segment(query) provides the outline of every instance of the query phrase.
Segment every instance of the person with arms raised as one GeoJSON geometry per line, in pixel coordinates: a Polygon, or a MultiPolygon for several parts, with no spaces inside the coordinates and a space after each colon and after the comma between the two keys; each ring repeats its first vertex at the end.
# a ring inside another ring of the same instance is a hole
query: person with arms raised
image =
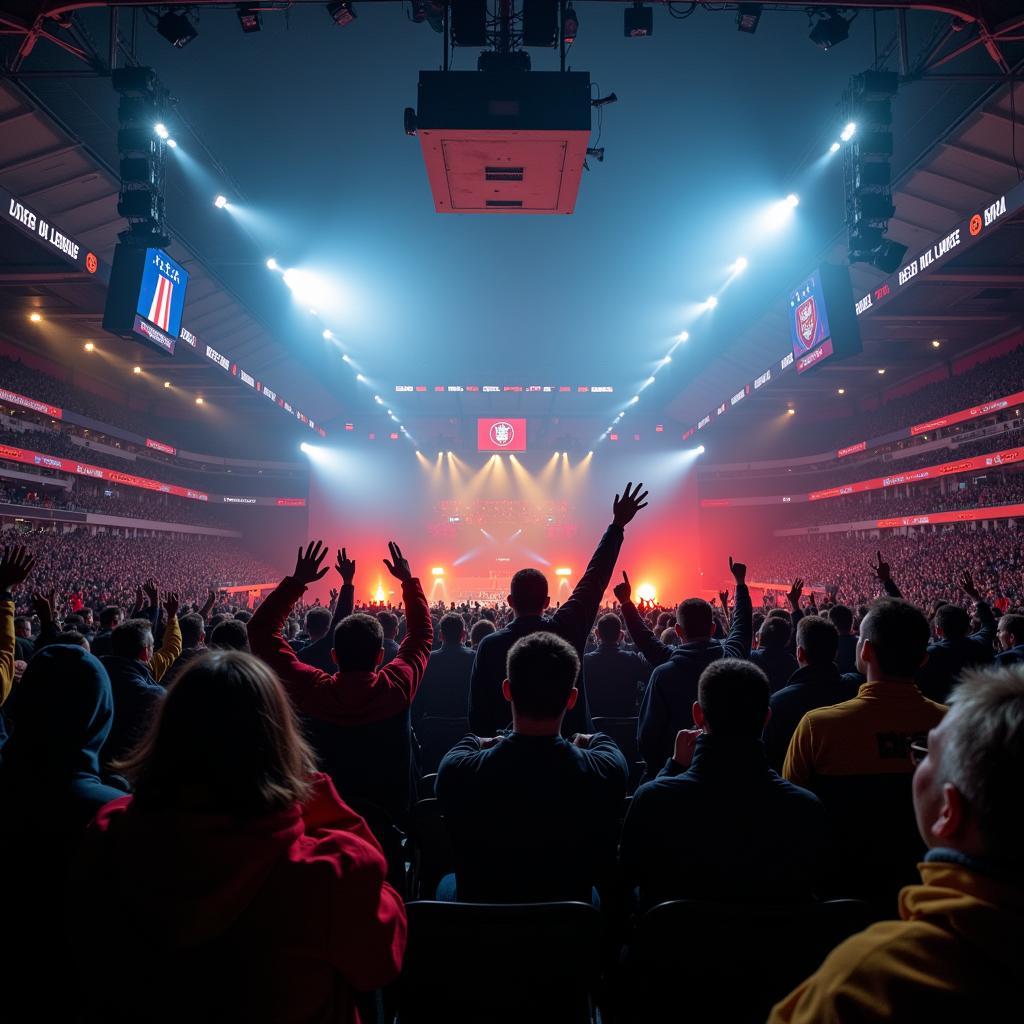
{"type": "MultiPolygon", "coordinates": [[[[332,675],[301,661],[281,633],[291,610],[310,584],[321,580],[329,568],[321,566],[329,550],[319,540],[299,550],[294,573],[282,581],[255,612],[247,627],[253,652],[277,672],[297,711],[305,717],[318,755],[345,800],[359,809],[368,805],[383,809],[393,821],[402,819],[409,809],[412,787],[410,707],[424,673],[432,642],[432,625],[425,595],[397,544],[389,543],[391,560],[383,560],[389,572],[400,581],[410,628],[395,658],[383,668],[383,633],[377,617],[356,613],[343,618],[334,631],[332,658],[338,670],[332,675]]],[[[341,565],[343,556],[340,552],[338,571],[344,576],[341,565]]]]}
{"type": "MultiPolygon", "coordinates": [[[[647,492],[629,482],[621,497],[615,494],[612,524],[607,528],[586,570],[568,599],[549,617],[543,617],[550,601],[547,579],[537,569],[521,569],[513,576],[507,601],[514,614],[513,620],[505,627],[484,638],[477,649],[471,680],[469,715],[471,729],[479,736],[492,736],[509,725],[510,717],[509,706],[502,693],[509,651],[519,639],[541,630],[553,633],[569,642],[581,660],[622,544],[624,528],[646,504],[647,492]]],[[[568,732],[586,732],[589,728],[590,715],[585,690],[565,716],[562,728],[568,732]]]]}

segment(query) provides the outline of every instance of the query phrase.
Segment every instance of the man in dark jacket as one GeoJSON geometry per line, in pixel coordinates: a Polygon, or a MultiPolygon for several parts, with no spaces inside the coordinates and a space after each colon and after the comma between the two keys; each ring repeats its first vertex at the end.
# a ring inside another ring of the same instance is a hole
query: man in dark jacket
{"type": "Polygon", "coordinates": [[[773,694],[784,687],[792,675],[799,668],[797,660],[791,650],[792,621],[788,615],[772,613],[766,618],[758,633],[759,647],[750,652],[750,660],[764,671],[769,681],[770,690],[773,694]]]}
{"type": "MultiPolygon", "coordinates": [[[[576,900],[588,902],[603,870],[613,861],[618,818],[621,814],[628,771],[625,759],[613,741],[603,734],[577,735],[571,743],[560,735],[562,719],[578,698],[579,658],[570,643],[547,632],[538,632],[518,640],[507,657],[508,671],[502,686],[503,699],[510,702],[513,730],[510,736],[483,738],[468,735],[447,754],[439,767],[436,790],[455,847],[457,899],[474,901],[521,902],[576,900]]],[[[456,896],[443,882],[444,896],[456,896]]]]}
{"type": "Polygon", "coordinates": [[[998,623],[997,634],[1000,653],[996,655],[995,661],[1001,666],[1013,664],[1024,660],[1024,615],[1014,614],[1002,615],[998,623]]]}
{"type": "Polygon", "coordinates": [[[413,726],[418,729],[425,717],[454,718],[467,718],[470,680],[474,661],[474,652],[465,646],[465,622],[459,613],[449,613],[440,618],[439,629],[442,638],[441,647],[430,654],[424,677],[412,706],[413,726]]]}
{"type": "Polygon", "coordinates": [[[103,608],[99,616],[99,631],[90,642],[91,650],[96,657],[102,657],[112,653],[111,646],[112,632],[123,622],[123,615],[120,607],[111,605],[103,608]]]}
{"type": "MultiPolygon", "coordinates": [[[[604,593],[610,580],[623,539],[623,529],[645,505],[646,491],[641,494],[642,483],[633,490],[630,482],[621,498],[617,494],[613,503],[613,522],[606,530],[586,570],[568,599],[548,619],[542,615],[550,602],[547,579],[536,569],[521,569],[513,576],[507,601],[516,616],[509,625],[484,638],[477,649],[471,680],[469,716],[471,729],[478,735],[491,736],[507,726],[510,720],[509,706],[502,695],[502,683],[505,678],[508,653],[517,640],[541,630],[560,636],[571,644],[581,659],[604,593]]],[[[584,689],[574,707],[568,710],[562,728],[568,732],[588,732],[591,720],[584,689]]]]}
{"type": "Polygon", "coordinates": [[[836,665],[841,675],[857,672],[856,657],[857,637],[853,630],[854,615],[852,611],[847,605],[837,604],[828,610],[828,617],[837,630],[838,638],[836,657],[836,665]]]}
{"type": "Polygon", "coordinates": [[[939,703],[945,703],[961,672],[966,668],[989,663],[993,660],[996,622],[990,606],[981,597],[969,572],[962,572],[957,581],[960,587],[974,602],[981,628],[970,636],[970,618],[966,610],[955,604],[940,604],[935,613],[933,626],[937,639],[928,646],[928,659],[917,674],[917,686],[925,696],[939,703]]]}
{"type": "Polygon", "coordinates": [[[746,566],[730,558],[730,566],[736,585],[730,632],[725,640],[712,639],[713,613],[709,603],[699,598],[687,599],[678,606],[676,632],[681,642],[678,647],[669,647],[655,638],[633,605],[628,577],[615,588],[627,626],[641,654],[656,667],[646,692],[641,710],[638,731],[639,756],[646,764],[646,779],[652,778],[671,755],[677,732],[693,727],[692,708],[697,699],[697,688],[700,675],[710,663],[724,657],[748,660],[750,652],[752,635],[752,610],[749,592],[745,582],[746,566]]]}
{"type": "Polygon", "coordinates": [[[583,657],[583,677],[591,714],[596,717],[636,717],[641,692],[650,677],[650,667],[640,656],[621,648],[622,625],[617,615],[608,612],[599,619],[595,630],[598,640],[597,649],[583,657]]]}
{"type": "Polygon", "coordinates": [[[760,669],[744,661],[720,659],[706,666],[700,677],[692,716],[697,728],[681,730],[675,738],[673,755],[655,779],[642,786],[633,797],[621,837],[620,860],[626,879],[639,887],[640,905],[645,908],[666,900],[685,898],[728,902],[808,900],[815,894],[815,882],[828,839],[824,807],[812,793],[783,780],[768,764],[759,736],[769,716],[767,678],[760,669]]]}
{"type": "Polygon", "coordinates": [[[785,687],[772,695],[770,701],[771,716],[765,728],[764,739],[768,761],[774,771],[781,772],[790,740],[804,714],[815,708],[836,704],[852,698],[856,694],[861,677],[857,672],[843,678],[834,663],[839,636],[833,624],[820,616],[804,616],[797,625],[797,659],[799,667],[785,687]]]}

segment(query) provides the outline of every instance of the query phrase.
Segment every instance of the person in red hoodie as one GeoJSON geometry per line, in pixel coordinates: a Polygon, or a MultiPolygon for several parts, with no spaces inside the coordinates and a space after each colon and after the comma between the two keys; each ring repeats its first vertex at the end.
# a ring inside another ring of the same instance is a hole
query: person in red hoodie
{"type": "Polygon", "coordinates": [[[273,672],[249,654],[220,650],[195,657],[171,686],[146,739],[119,768],[133,783],[135,794],[104,805],[91,825],[74,878],[71,926],[86,1021],[247,1020],[288,1024],[357,1023],[356,993],[378,989],[398,976],[406,940],[406,917],[401,897],[385,882],[386,860],[367,824],[340,799],[328,777],[316,772],[312,753],[299,732],[289,701],[273,672]],[[117,959],[117,976],[97,985],[109,958],[117,959]]]}
{"type": "MultiPolygon", "coordinates": [[[[329,774],[344,799],[367,818],[396,858],[401,854],[390,846],[396,825],[402,825],[414,792],[411,750],[410,706],[423,676],[432,647],[433,631],[427,599],[397,544],[389,543],[390,560],[383,560],[390,573],[400,581],[409,629],[395,657],[383,667],[383,631],[376,617],[358,613],[345,617],[335,628],[332,658],[339,669],[333,676],[301,661],[282,633],[292,608],[310,584],[323,578],[329,569],[321,566],[329,550],[318,540],[299,552],[294,573],[284,579],[259,607],[248,624],[251,650],[275,670],[300,714],[323,769],[329,774]]],[[[336,570],[344,577],[341,553],[336,570]]]]}

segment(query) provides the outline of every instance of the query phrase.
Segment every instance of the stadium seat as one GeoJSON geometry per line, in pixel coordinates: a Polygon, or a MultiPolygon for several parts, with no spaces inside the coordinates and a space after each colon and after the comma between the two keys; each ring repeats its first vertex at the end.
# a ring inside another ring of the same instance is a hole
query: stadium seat
{"type": "Polygon", "coordinates": [[[602,925],[600,912],[589,904],[570,902],[534,904],[479,904],[420,901],[407,904],[409,935],[402,974],[399,981],[399,1024],[519,1024],[592,1024],[596,1021],[595,1002],[600,979],[602,925]]]}
{"type": "Polygon", "coordinates": [[[423,775],[419,780],[417,785],[418,799],[431,799],[435,794],[435,787],[437,776],[437,772],[423,775]]]}
{"type": "Polygon", "coordinates": [[[729,1024],[763,1024],[772,1006],[815,970],[833,947],[871,922],[869,907],[853,899],[817,903],[780,905],[721,904],[692,901],[670,901],[651,908],[638,921],[615,983],[615,1001],[623,1024],[651,1024],[663,1021],[723,1022],[729,1024]]]}
{"type": "Polygon", "coordinates": [[[441,878],[455,870],[454,852],[437,798],[420,799],[412,810],[408,825],[408,841],[407,852],[411,865],[409,891],[415,897],[433,898],[441,878]]]}
{"type": "Polygon", "coordinates": [[[460,740],[471,731],[469,725],[468,719],[464,717],[424,717],[416,728],[416,736],[420,746],[420,761],[422,771],[426,774],[436,772],[445,754],[460,740]]]}

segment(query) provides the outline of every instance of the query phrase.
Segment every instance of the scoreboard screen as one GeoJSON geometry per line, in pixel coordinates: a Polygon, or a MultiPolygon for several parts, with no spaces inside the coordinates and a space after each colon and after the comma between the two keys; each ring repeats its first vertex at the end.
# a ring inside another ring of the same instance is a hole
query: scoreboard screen
{"type": "Polygon", "coordinates": [[[478,450],[494,452],[525,452],[527,448],[527,422],[525,418],[478,418],[478,450]]]}
{"type": "Polygon", "coordinates": [[[823,264],[789,294],[790,330],[793,356],[798,373],[803,373],[830,357],[846,358],[860,353],[862,349],[859,327],[856,318],[848,270],[842,267],[823,264]]]}
{"type": "Polygon", "coordinates": [[[138,336],[172,356],[179,337],[189,275],[185,269],[159,248],[132,248],[122,243],[116,248],[104,316],[103,326],[106,330],[123,337],[138,336]]]}

